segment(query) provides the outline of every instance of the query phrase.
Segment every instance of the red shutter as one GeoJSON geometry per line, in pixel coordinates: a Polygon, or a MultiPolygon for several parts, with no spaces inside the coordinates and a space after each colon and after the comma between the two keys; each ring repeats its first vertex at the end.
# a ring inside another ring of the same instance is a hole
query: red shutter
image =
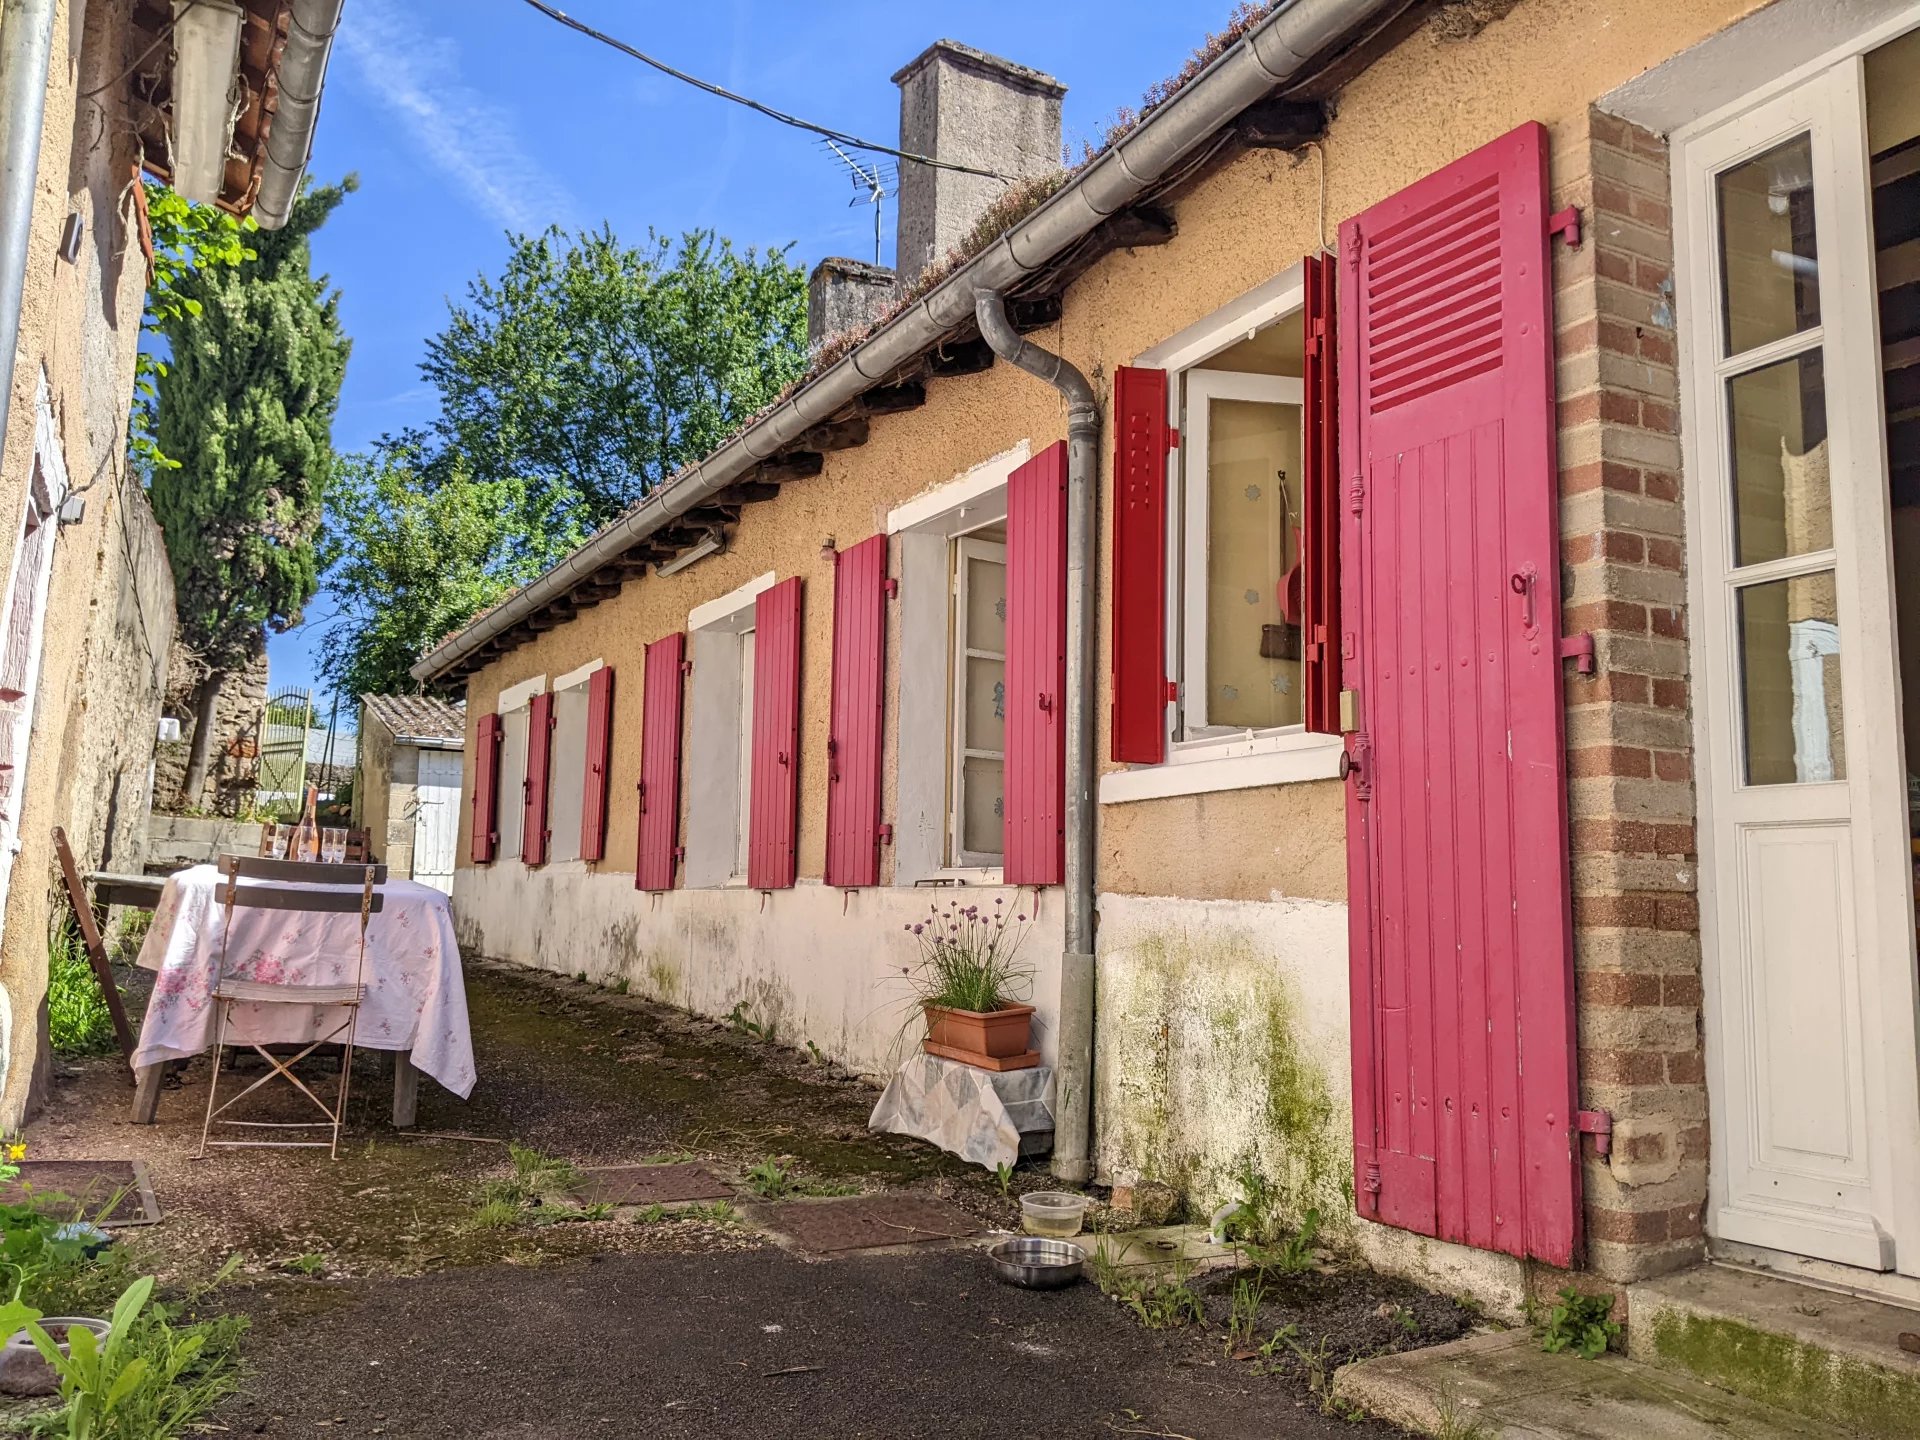
{"type": "Polygon", "coordinates": [[[495,857],[498,840],[497,819],[497,793],[502,724],[497,712],[479,716],[476,735],[475,776],[470,823],[470,858],[474,864],[490,863],[495,857]]]}
{"type": "Polygon", "coordinates": [[[790,888],[796,881],[797,794],[802,577],[794,576],[761,593],[756,600],[754,696],[749,831],[749,885],[757,889],[790,888]]]}
{"type": "Polygon", "coordinates": [[[647,646],[645,660],[635,885],[640,890],[662,891],[674,888],[678,847],[685,635],[677,631],[647,646]]]}
{"type": "Polygon", "coordinates": [[[881,803],[885,590],[888,547],[887,536],[878,534],[836,555],[831,712],[828,747],[826,884],[839,887],[873,886],[879,882],[879,831],[881,803]]]}
{"type": "Polygon", "coordinates": [[[1004,800],[1004,879],[1011,885],[1060,884],[1064,870],[1064,787],[1066,626],[1066,444],[1060,441],[1012,472],[1007,485],[1007,629],[1004,800]]]}
{"type": "Polygon", "coordinates": [[[1155,764],[1164,760],[1170,690],[1166,670],[1166,621],[1167,472],[1172,436],[1168,421],[1168,375],[1162,370],[1121,367],[1115,373],[1114,421],[1116,450],[1112,582],[1112,644],[1111,759],[1155,764]]]}
{"type": "Polygon", "coordinates": [[[548,826],[549,772],[553,723],[553,698],[550,691],[533,695],[530,702],[524,799],[522,859],[529,867],[544,864],[547,858],[548,826]]]}
{"type": "Polygon", "coordinates": [[[605,854],[613,688],[613,670],[605,666],[589,676],[588,709],[580,850],[582,860],[599,861],[605,854]]]}
{"type": "Polygon", "coordinates": [[[1569,1266],[1580,1248],[1580,1204],[1559,614],[1559,559],[1544,127],[1530,123],[1406,189],[1341,227],[1341,452],[1353,478],[1342,529],[1343,625],[1353,641],[1345,682],[1358,693],[1358,729],[1349,737],[1348,820],[1356,1191],[1361,1214],[1448,1240],[1569,1266]]]}
{"type": "Polygon", "coordinates": [[[1305,728],[1309,733],[1340,734],[1341,651],[1338,570],[1340,519],[1337,433],[1336,294],[1338,258],[1313,254],[1305,259],[1304,356],[1302,583],[1303,693],[1305,728]]]}

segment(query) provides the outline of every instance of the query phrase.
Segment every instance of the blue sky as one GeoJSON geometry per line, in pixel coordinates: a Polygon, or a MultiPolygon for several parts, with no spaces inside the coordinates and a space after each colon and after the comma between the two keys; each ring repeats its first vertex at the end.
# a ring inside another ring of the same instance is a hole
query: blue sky
{"type": "MultiPolygon", "coordinates": [[[[341,450],[359,449],[385,432],[432,418],[432,398],[416,370],[428,339],[474,275],[498,269],[507,231],[611,226],[623,238],[709,227],[745,246],[789,245],[807,267],[830,254],[872,258],[872,211],[850,206],[851,180],[815,138],[684,86],[551,21],[519,0],[349,0],[332,61],[311,171],[325,181],[356,171],[362,186],[315,237],[315,262],[341,291],[344,322],[353,343],[334,439],[341,450]]],[[[659,5],[620,0],[561,0],[569,13],[685,69],[793,113],[886,143],[896,139],[899,94],[888,77],[936,38],[949,37],[1048,71],[1068,85],[1063,133],[1075,153],[1116,109],[1174,70],[1230,7],[1081,0],[971,0],[967,5],[801,4],[748,0],[659,5]]],[[[315,683],[313,649],[327,612],[323,595],[301,629],[270,642],[274,686],[315,683]]],[[[892,217],[888,216],[885,261],[892,263],[892,217]]]]}

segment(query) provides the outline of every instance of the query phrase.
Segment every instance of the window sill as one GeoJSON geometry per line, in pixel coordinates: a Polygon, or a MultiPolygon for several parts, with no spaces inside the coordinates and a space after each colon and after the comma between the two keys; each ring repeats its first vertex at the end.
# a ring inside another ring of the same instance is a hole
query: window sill
{"type": "Polygon", "coordinates": [[[1102,775],[1099,784],[1099,803],[1110,804],[1336,778],[1344,745],[1341,737],[1297,733],[1219,742],[1191,742],[1173,745],[1169,760],[1161,765],[1135,767],[1102,775]]]}
{"type": "Polygon", "coordinates": [[[1003,867],[950,867],[935,870],[916,879],[910,888],[980,888],[1005,886],[1003,867]]]}

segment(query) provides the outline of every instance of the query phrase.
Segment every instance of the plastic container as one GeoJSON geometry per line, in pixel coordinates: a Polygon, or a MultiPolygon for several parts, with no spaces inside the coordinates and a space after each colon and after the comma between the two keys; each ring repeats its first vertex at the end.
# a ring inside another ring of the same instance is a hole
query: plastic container
{"type": "Polygon", "coordinates": [[[1085,1196],[1064,1192],[1035,1192],[1021,1196],[1022,1227],[1026,1232],[1033,1235],[1056,1238],[1073,1236],[1080,1232],[1085,1211],[1092,1204],[1085,1196]]]}

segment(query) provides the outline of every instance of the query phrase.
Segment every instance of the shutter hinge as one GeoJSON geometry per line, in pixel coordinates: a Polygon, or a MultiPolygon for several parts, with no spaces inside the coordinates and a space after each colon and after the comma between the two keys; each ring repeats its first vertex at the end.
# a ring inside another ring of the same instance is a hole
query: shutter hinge
{"type": "Polygon", "coordinates": [[[883,583],[883,593],[887,599],[897,599],[899,595],[899,580],[895,577],[887,577],[883,583]]]}
{"type": "Polygon", "coordinates": [[[1169,450],[1178,450],[1181,446],[1181,439],[1179,427],[1169,426],[1167,432],[1169,450]]]}
{"type": "Polygon", "coordinates": [[[1559,643],[1559,659],[1575,659],[1575,669],[1578,674],[1590,676],[1596,674],[1597,660],[1595,640],[1592,632],[1582,632],[1575,635],[1562,637],[1559,643]]]}
{"type": "Polygon", "coordinates": [[[1356,475],[1349,481],[1349,508],[1352,514],[1359,516],[1363,510],[1365,490],[1363,477],[1356,475]]]}
{"type": "Polygon", "coordinates": [[[1382,1188],[1381,1170],[1377,1162],[1370,1162],[1365,1166],[1362,1184],[1362,1192],[1366,1199],[1367,1208],[1378,1214],[1380,1196],[1382,1188]]]}
{"type": "Polygon", "coordinates": [[[1570,206],[1551,215],[1548,220],[1547,236],[1550,240],[1556,236],[1563,237],[1569,249],[1578,249],[1582,242],[1581,213],[1578,206],[1570,206]]]}
{"type": "Polygon", "coordinates": [[[1578,1134],[1589,1134],[1595,1138],[1595,1152],[1597,1156],[1606,1157],[1610,1155],[1613,1124],[1613,1118],[1609,1110],[1581,1110],[1576,1112],[1576,1130],[1578,1134]]]}
{"type": "Polygon", "coordinates": [[[1165,689],[1165,700],[1169,703],[1177,703],[1181,697],[1181,689],[1180,682],[1170,679],[1164,681],[1165,689]]]}
{"type": "Polygon", "coordinates": [[[892,844],[894,837],[894,826],[890,823],[883,823],[878,827],[877,837],[881,844],[892,844]]]}
{"type": "Polygon", "coordinates": [[[685,846],[676,846],[672,852],[673,858],[677,861],[684,861],[687,852],[685,846]]]}
{"type": "Polygon", "coordinates": [[[694,661],[690,658],[684,658],[680,664],[680,672],[683,676],[693,673],[694,665],[694,661]]]}

